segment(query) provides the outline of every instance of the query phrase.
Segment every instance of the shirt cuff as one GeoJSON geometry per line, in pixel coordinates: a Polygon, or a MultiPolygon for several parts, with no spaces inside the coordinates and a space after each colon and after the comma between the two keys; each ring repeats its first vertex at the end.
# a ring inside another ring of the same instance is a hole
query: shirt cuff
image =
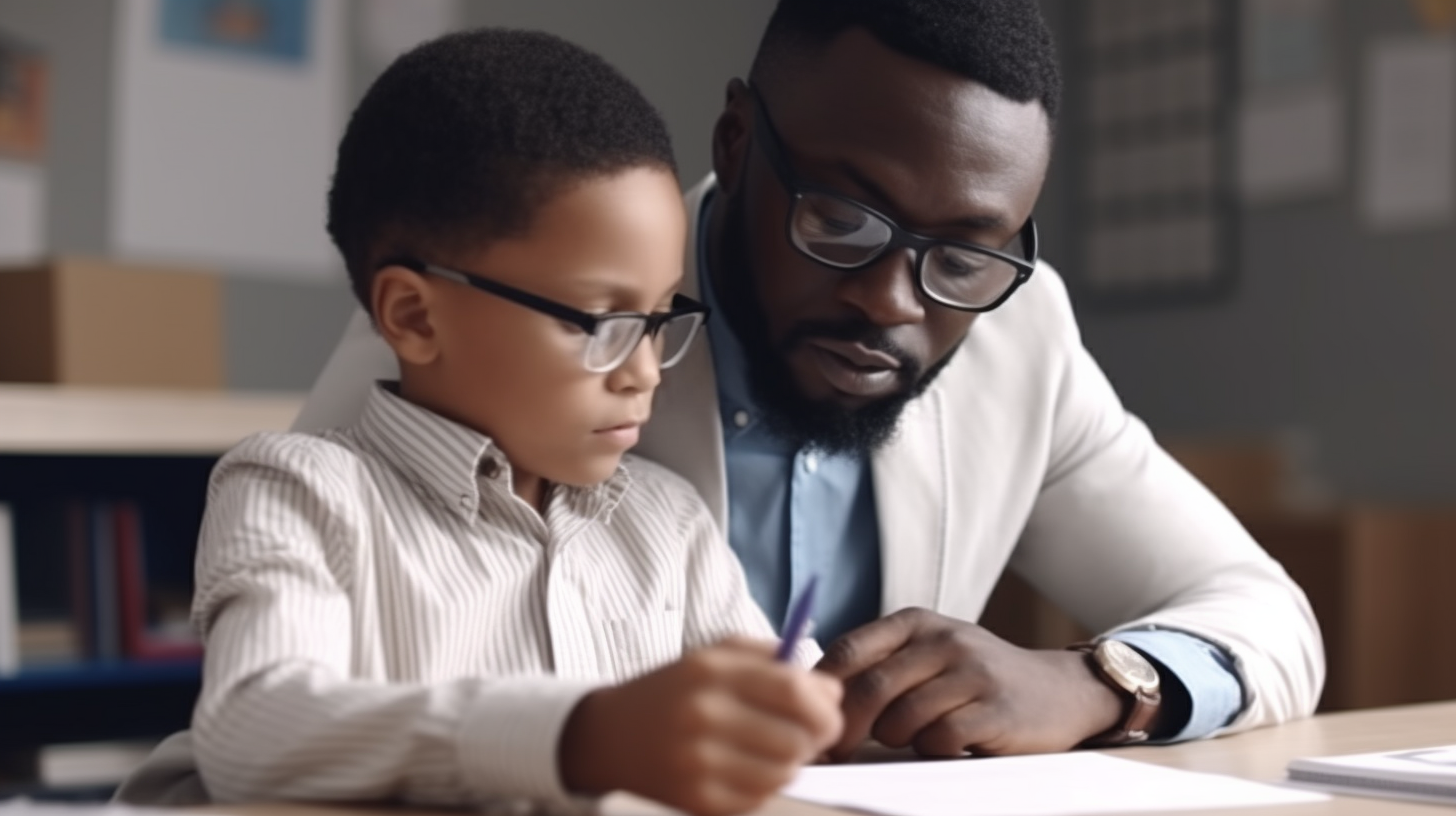
{"type": "Polygon", "coordinates": [[[585,695],[601,685],[538,677],[490,681],[461,720],[458,741],[458,755],[462,781],[479,802],[509,799],[527,799],[568,811],[579,809],[584,799],[565,790],[560,777],[557,745],[569,715],[585,695]]]}
{"type": "MultiPolygon", "coordinates": [[[[1158,666],[1164,702],[1182,703],[1186,710],[1186,722],[1170,722],[1152,742],[1176,742],[1208,736],[1233,720],[1243,708],[1244,688],[1230,655],[1223,649],[1208,641],[1188,633],[1166,629],[1138,629],[1115,632],[1108,637],[1132,646],[1158,666]]],[[[1167,713],[1178,715],[1176,710],[1167,713]]]]}

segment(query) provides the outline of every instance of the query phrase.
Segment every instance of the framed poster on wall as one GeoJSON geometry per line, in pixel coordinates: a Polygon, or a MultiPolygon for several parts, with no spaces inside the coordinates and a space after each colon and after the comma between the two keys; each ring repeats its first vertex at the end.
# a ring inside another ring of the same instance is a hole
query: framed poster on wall
{"type": "Polygon", "coordinates": [[[1074,41],[1069,51],[1071,85],[1063,137],[1079,141],[1073,155],[1071,204],[1077,251],[1067,279],[1082,304],[1113,307],[1209,302],[1230,292],[1236,279],[1237,217],[1233,148],[1236,80],[1236,3],[1232,0],[1089,0],[1070,4],[1074,41]]]}

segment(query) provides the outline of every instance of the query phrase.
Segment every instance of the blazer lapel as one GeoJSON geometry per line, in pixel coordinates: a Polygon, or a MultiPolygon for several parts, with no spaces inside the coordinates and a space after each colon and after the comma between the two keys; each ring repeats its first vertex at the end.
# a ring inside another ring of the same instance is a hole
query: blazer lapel
{"type": "MultiPolygon", "coordinates": [[[[726,534],[728,517],[723,434],[719,414],[715,375],[710,347],[706,336],[699,336],[683,360],[665,372],[654,399],[654,415],[643,429],[641,440],[634,452],[674,471],[692,483],[706,502],[721,530],[726,534]]],[[[685,195],[689,226],[681,292],[691,297],[699,297],[698,247],[703,198],[715,185],[711,174],[685,195]]],[[[722,315],[709,318],[722,320],[722,315]]]]}
{"type": "Polygon", "coordinates": [[[933,387],[905,408],[895,438],[873,455],[872,462],[882,555],[882,611],[886,614],[908,606],[941,608],[944,580],[947,525],[946,497],[948,473],[946,442],[944,436],[943,395],[940,389],[933,387]]]}

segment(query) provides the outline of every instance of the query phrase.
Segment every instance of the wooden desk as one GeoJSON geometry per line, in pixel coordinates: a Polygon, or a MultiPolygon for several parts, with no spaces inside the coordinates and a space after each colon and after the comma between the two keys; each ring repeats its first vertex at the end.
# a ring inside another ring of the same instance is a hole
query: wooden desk
{"type": "MultiPolygon", "coordinates": [[[[1260,781],[1282,780],[1287,762],[1295,757],[1365,752],[1456,743],[1456,701],[1393,708],[1328,714],[1275,728],[1264,729],[1231,737],[1172,746],[1119,748],[1105,751],[1112,756],[1194,771],[1224,774],[1260,781]]],[[[1454,816],[1454,808],[1385,799],[1338,796],[1326,803],[1229,810],[1169,812],[1189,816],[1216,813],[1232,816],[1454,816]]],[[[239,807],[217,807],[210,810],[243,816],[438,816],[443,812],[280,804],[239,807]]],[[[845,812],[780,798],[753,816],[846,816],[845,812]]],[[[671,812],[625,796],[612,796],[604,816],[655,816],[671,812]]]]}

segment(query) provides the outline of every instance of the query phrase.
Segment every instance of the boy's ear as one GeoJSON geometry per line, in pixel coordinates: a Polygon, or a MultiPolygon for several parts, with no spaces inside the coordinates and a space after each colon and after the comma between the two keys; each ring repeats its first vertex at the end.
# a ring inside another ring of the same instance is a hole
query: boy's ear
{"type": "Polygon", "coordinates": [[[712,140],[712,152],[713,166],[719,190],[731,195],[739,184],[742,171],[748,155],[753,113],[749,88],[743,80],[735,78],[729,81],[726,91],[725,106],[715,125],[712,140]]]}
{"type": "Polygon", "coordinates": [[[371,305],[377,329],[402,363],[417,365],[428,365],[438,357],[440,349],[432,309],[436,301],[436,290],[424,276],[401,266],[386,266],[376,273],[371,286],[371,305]]]}

